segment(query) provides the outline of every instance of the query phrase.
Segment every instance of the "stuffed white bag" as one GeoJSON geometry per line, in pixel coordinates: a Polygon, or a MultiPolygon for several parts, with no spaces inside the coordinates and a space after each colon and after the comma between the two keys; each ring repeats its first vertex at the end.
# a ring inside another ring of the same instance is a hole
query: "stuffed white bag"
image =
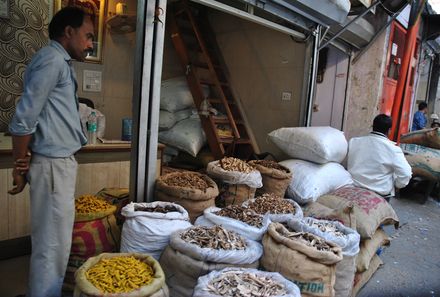
{"type": "MultiPolygon", "coordinates": [[[[168,111],[172,113],[181,110],[195,106],[194,105],[193,98],[187,82],[186,77],[182,76],[165,80],[161,82],[160,105],[160,109],[168,111]]],[[[205,98],[209,96],[209,86],[203,86],[203,91],[205,98]]]]}
{"type": "MultiPolygon", "coordinates": [[[[321,164],[332,162],[340,163],[345,159],[348,149],[348,144],[343,132],[331,127],[290,127],[288,128],[282,128],[272,131],[268,135],[272,142],[291,158],[305,160],[321,164]]],[[[294,172],[295,179],[296,177],[294,172]]]]}
{"type": "Polygon", "coordinates": [[[157,201],[150,203],[131,203],[122,208],[122,214],[126,219],[123,225],[121,237],[121,252],[131,252],[146,253],[151,255],[158,260],[162,252],[169,243],[171,234],[176,231],[183,230],[193,225],[189,221],[188,212],[181,206],[177,204],[168,202],[157,201]],[[136,210],[137,207],[149,208],[162,207],[174,207],[178,211],[165,213],[141,211],[136,210]]]}
{"type": "MultiPolygon", "coordinates": [[[[213,271],[206,275],[199,278],[192,297],[218,297],[223,295],[214,293],[209,291],[208,287],[212,281],[219,277],[223,277],[228,274],[239,275],[244,273],[253,275],[257,278],[266,278],[282,286],[285,292],[281,297],[301,297],[300,291],[297,285],[283,277],[282,275],[276,272],[268,272],[255,269],[247,268],[239,268],[230,267],[220,270],[213,271]]],[[[232,289],[240,292],[240,288],[236,287],[232,289]]],[[[271,295],[269,295],[275,297],[277,296],[271,295]]]]}
{"type": "Polygon", "coordinates": [[[321,165],[302,160],[291,159],[280,162],[280,164],[290,169],[293,173],[295,177],[292,180],[286,192],[287,196],[288,197],[293,199],[300,204],[304,204],[310,202],[315,202],[319,197],[346,185],[352,184],[353,182],[350,173],[340,164],[332,162],[321,165]]]}

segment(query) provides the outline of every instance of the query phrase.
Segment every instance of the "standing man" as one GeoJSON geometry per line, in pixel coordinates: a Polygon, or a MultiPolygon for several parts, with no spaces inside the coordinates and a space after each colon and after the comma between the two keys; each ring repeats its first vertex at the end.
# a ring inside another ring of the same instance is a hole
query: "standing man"
{"type": "Polygon", "coordinates": [[[28,297],[59,297],[70,252],[75,209],[74,204],[74,194],[77,170],[77,163],[73,155],[87,142],[81,126],[76,93],[77,85],[72,60],[83,61],[93,46],[94,28],[91,17],[78,7],[66,7],[55,14],[49,25],[50,44],[36,53],[27,68],[24,77],[24,90],[9,128],[13,141],[13,155],[15,162],[15,167],[12,173],[15,186],[8,192],[13,195],[21,192],[28,181],[30,185],[32,253],[30,263],[28,297]],[[30,159],[29,172],[25,162],[30,159]]]}
{"type": "Polygon", "coordinates": [[[418,106],[418,111],[414,114],[412,127],[411,131],[415,131],[423,129],[426,127],[427,121],[426,116],[425,116],[428,111],[428,107],[426,102],[420,102],[418,106]]]}
{"type": "Polygon", "coordinates": [[[396,144],[388,139],[387,135],[392,125],[392,121],[391,117],[384,114],[380,114],[374,118],[373,125],[373,130],[369,135],[361,137],[353,138],[349,141],[349,149],[347,158],[347,168],[352,176],[355,186],[362,187],[373,191],[381,195],[388,201],[395,193],[395,188],[403,188],[408,184],[411,178],[412,171],[400,147],[396,146],[396,144]]]}

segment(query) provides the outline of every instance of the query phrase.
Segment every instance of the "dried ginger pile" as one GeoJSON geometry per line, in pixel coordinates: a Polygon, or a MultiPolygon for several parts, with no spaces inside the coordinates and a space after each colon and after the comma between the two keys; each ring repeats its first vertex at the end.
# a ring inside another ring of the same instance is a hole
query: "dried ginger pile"
{"type": "Polygon", "coordinates": [[[281,197],[277,196],[272,193],[264,194],[258,197],[252,202],[248,203],[248,208],[253,210],[259,214],[264,214],[268,213],[273,214],[282,214],[295,213],[296,211],[295,206],[287,200],[281,197]]]}
{"type": "Polygon", "coordinates": [[[256,170],[254,168],[246,162],[242,160],[232,157],[225,157],[220,160],[219,161],[218,166],[220,166],[223,170],[230,171],[236,171],[244,173],[249,173],[256,170]]]}
{"type": "Polygon", "coordinates": [[[265,297],[286,295],[287,293],[283,285],[276,282],[269,277],[257,275],[253,273],[243,273],[231,271],[226,272],[228,273],[224,273],[210,281],[206,289],[206,290],[223,297],[265,297]]]}
{"type": "Polygon", "coordinates": [[[219,249],[228,250],[242,250],[246,249],[246,243],[244,239],[240,236],[234,232],[227,230],[220,226],[217,225],[212,227],[199,226],[195,226],[190,228],[185,231],[180,235],[181,239],[189,243],[198,245],[203,248],[219,249]]]}
{"type": "Polygon", "coordinates": [[[246,207],[241,206],[237,205],[230,205],[214,213],[215,214],[220,216],[232,218],[243,222],[249,225],[259,228],[263,226],[263,217],[259,214],[258,214],[253,210],[246,207]]]}
{"type": "Polygon", "coordinates": [[[184,172],[177,174],[163,178],[164,183],[170,186],[197,189],[204,191],[208,188],[210,187],[207,181],[197,174],[189,172],[184,172]]]}

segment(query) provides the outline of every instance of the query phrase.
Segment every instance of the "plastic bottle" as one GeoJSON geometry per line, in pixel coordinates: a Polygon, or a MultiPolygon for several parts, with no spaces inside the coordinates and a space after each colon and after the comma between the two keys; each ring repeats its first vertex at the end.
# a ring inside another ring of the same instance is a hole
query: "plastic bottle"
{"type": "Polygon", "coordinates": [[[90,115],[89,114],[87,123],[88,137],[88,144],[95,145],[97,141],[97,129],[98,121],[96,113],[93,110],[90,115]]]}

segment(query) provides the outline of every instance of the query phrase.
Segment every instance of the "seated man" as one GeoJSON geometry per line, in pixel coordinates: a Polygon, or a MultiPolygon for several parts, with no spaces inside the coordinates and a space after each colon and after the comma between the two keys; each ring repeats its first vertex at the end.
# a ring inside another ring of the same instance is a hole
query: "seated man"
{"type": "Polygon", "coordinates": [[[380,114],[374,118],[373,125],[373,131],[367,136],[352,138],[349,142],[349,147],[347,163],[347,168],[352,176],[355,186],[362,187],[373,191],[383,196],[388,202],[390,197],[393,197],[395,193],[395,188],[403,188],[408,184],[411,178],[412,172],[411,168],[404,156],[402,150],[393,142],[388,139],[387,135],[392,125],[392,118],[384,114],[380,114]]]}

